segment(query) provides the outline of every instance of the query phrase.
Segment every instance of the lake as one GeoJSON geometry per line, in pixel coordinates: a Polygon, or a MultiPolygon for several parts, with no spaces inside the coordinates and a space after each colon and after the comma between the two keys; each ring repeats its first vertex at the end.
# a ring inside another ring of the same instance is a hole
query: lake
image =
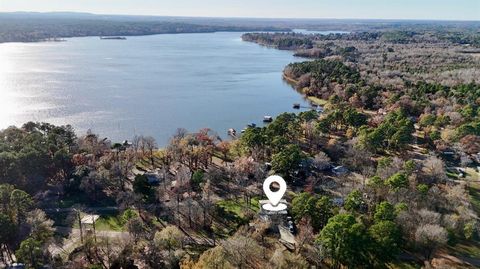
{"type": "Polygon", "coordinates": [[[292,56],[292,52],[273,49],[242,41],[239,33],[222,32],[199,34],[171,34],[135,37],[129,37],[125,40],[101,40],[97,37],[71,38],[65,42],[13,43],[0,44],[0,130],[14,124],[19,126],[28,121],[41,121],[57,124],[72,124],[80,136],[89,129],[114,141],[130,139],[136,134],[150,135],[156,138],[159,145],[165,145],[177,128],[185,128],[191,132],[208,126],[225,138],[227,129],[234,128],[239,131],[250,122],[261,124],[264,115],[275,115],[287,111],[293,111],[292,103],[307,104],[303,97],[282,80],[282,70],[288,63],[303,60],[292,56]]]}

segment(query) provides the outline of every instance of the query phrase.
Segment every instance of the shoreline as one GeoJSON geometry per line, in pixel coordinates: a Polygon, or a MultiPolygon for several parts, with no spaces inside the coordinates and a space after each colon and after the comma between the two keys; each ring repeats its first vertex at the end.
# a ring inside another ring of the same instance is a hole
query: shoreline
{"type": "MultiPolygon", "coordinates": [[[[301,103],[303,107],[308,107],[308,101],[289,84],[284,83],[279,77],[282,73],[282,69],[291,62],[297,60],[292,57],[290,53],[280,53],[276,50],[265,51],[257,46],[251,46],[239,39],[232,43],[232,38],[236,39],[242,35],[236,32],[220,32],[216,33],[206,33],[195,35],[158,35],[141,37],[137,39],[147,40],[160,40],[171,38],[180,42],[187,40],[205,40],[209,37],[218,36],[212,39],[228,48],[232,47],[240,52],[244,51],[248,54],[252,52],[260,52],[264,55],[274,55],[279,62],[272,62],[271,70],[277,73],[271,80],[267,77],[255,75],[251,77],[257,87],[261,85],[263,89],[257,96],[265,99],[267,103],[271,100],[279,100],[273,104],[280,104],[282,108],[278,107],[270,108],[252,98],[239,101],[230,101],[224,100],[243,92],[250,86],[251,82],[246,83],[241,80],[233,84],[229,83],[237,91],[229,93],[230,97],[210,97],[216,100],[221,100],[221,105],[215,111],[231,109],[222,104],[225,103],[238,103],[255,104],[256,108],[252,108],[256,115],[249,115],[250,111],[234,111],[239,115],[229,116],[221,116],[222,121],[216,120],[217,116],[211,116],[206,113],[198,114],[206,117],[199,117],[199,122],[205,122],[200,124],[179,113],[178,120],[169,120],[167,116],[136,118],[143,122],[152,122],[151,126],[142,127],[138,129],[138,124],[128,118],[124,120],[107,111],[112,111],[109,106],[94,106],[95,111],[99,111],[99,115],[105,118],[112,118],[111,124],[101,126],[96,119],[89,123],[85,120],[72,121],[61,118],[55,122],[59,124],[71,124],[82,134],[90,129],[98,134],[106,136],[113,141],[130,140],[134,134],[145,134],[154,136],[161,145],[167,145],[173,132],[177,127],[183,127],[190,131],[195,131],[203,127],[208,127],[216,131],[225,139],[229,128],[234,128],[239,131],[247,125],[253,122],[262,126],[263,117],[267,115],[276,116],[284,111],[297,112],[292,107],[292,103],[301,103]],[[152,118],[159,118],[172,127],[161,130],[152,118]],[[237,42],[243,44],[242,46],[238,46],[237,42]]],[[[43,51],[42,47],[46,46],[48,50],[54,50],[57,46],[73,48],[87,40],[93,51],[98,50],[96,46],[100,46],[102,41],[95,37],[70,39],[68,43],[56,44],[57,42],[30,44],[20,43],[7,45],[3,47],[31,47],[31,51],[43,51]]],[[[114,57],[110,59],[97,61],[101,65],[108,65],[121,57],[114,57]]],[[[114,46],[127,47],[126,43],[112,43],[106,47],[114,46]]],[[[41,117],[34,120],[44,122],[51,120],[41,117]]],[[[255,61],[263,59],[269,60],[269,56],[263,57],[255,57],[255,61]]],[[[78,85],[89,85],[92,83],[74,83],[78,85]]],[[[22,126],[25,122],[19,120],[17,124],[22,126]]],[[[133,43],[137,43],[136,38],[131,38],[133,43]]],[[[67,80],[65,85],[74,85],[67,80]]],[[[134,103],[143,98],[134,98],[134,103]]],[[[228,73],[232,70],[228,69],[222,73],[228,73]]],[[[160,92],[169,91],[168,89],[161,89],[160,92]]],[[[72,117],[77,113],[71,112],[72,117]]],[[[199,49],[190,49],[194,52],[199,49]]],[[[124,87],[120,85],[118,87],[123,89],[124,87]]],[[[180,109],[172,109],[177,112],[180,109]]],[[[124,108],[128,111],[131,108],[124,108]]],[[[191,61],[195,63],[200,61],[191,61]]]]}
{"type": "Polygon", "coordinates": [[[298,84],[298,80],[296,80],[290,77],[286,76],[284,72],[282,72],[282,77],[286,82],[292,86],[294,90],[296,90],[300,94],[307,100],[317,105],[322,106],[326,105],[328,102],[328,100],[323,99],[313,96],[309,96],[305,94],[305,89],[303,89],[299,90],[295,88],[296,84],[298,84]]]}
{"type": "MultiPolygon", "coordinates": [[[[129,34],[121,33],[117,35],[110,35],[113,36],[134,37],[149,36],[158,35],[175,34],[199,34],[218,33],[222,32],[233,33],[240,33],[261,32],[265,32],[260,30],[247,29],[229,30],[220,29],[220,30],[191,31],[179,32],[169,32],[151,33],[147,33],[129,34]]],[[[31,43],[54,42],[65,42],[69,40],[66,40],[72,38],[95,37],[100,37],[103,35],[95,35],[83,35],[61,36],[51,37],[38,39],[26,40],[18,40],[0,41],[0,44],[13,43],[31,43]],[[51,39],[61,39],[63,40],[56,41],[51,39]]],[[[276,30],[269,30],[266,32],[291,32],[293,29],[278,29],[276,30]]],[[[241,41],[251,42],[244,40],[241,41]]],[[[277,49],[279,48],[271,47],[277,49]]],[[[259,43],[253,42],[257,44],[259,43]]]]}

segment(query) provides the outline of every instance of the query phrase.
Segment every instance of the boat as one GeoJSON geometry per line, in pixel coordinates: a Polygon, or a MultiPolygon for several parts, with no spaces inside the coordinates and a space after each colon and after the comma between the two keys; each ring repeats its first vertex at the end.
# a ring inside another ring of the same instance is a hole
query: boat
{"type": "Polygon", "coordinates": [[[228,128],[227,134],[234,137],[236,136],[236,130],[232,128],[230,128],[229,130],[228,128]]]}
{"type": "Polygon", "coordinates": [[[256,124],[255,123],[251,123],[246,126],[249,128],[255,128],[256,126],[256,124]]]}
{"type": "Polygon", "coordinates": [[[272,122],[273,121],[273,117],[271,116],[264,116],[263,121],[263,122],[268,123],[272,122]]]}
{"type": "Polygon", "coordinates": [[[100,39],[103,40],[126,40],[126,37],[116,36],[105,36],[107,37],[101,36],[100,39]]]}
{"type": "Polygon", "coordinates": [[[300,104],[298,103],[294,103],[293,106],[294,109],[300,109],[300,104]]]}
{"type": "Polygon", "coordinates": [[[44,40],[47,42],[63,42],[67,41],[66,39],[54,37],[55,38],[48,38],[44,40]]]}

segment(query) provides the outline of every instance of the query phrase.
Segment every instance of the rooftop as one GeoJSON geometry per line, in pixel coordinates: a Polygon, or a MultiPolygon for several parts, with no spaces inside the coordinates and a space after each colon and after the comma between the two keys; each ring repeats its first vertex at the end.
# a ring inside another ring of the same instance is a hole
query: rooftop
{"type": "Polygon", "coordinates": [[[99,217],[99,215],[86,215],[81,219],[81,223],[84,224],[93,224],[99,217]]]}

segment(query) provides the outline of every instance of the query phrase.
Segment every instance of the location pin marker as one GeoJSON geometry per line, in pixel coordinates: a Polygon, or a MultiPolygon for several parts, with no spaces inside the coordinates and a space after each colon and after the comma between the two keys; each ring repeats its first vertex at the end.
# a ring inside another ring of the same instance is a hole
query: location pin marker
{"type": "Polygon", "coordinates": [[[278,211],[286,209],[286,205],[282,204],[279,204],[282,198],[286,191],[287,187],[285,180],[281,177],[276,175],[271,175],[273,176],[269,176],[264,182],[263,185],[263,189],[265,194],[269,200],[270,204],[264,204],[263,207],[264,209],[272,211],[278,211]],[[270,187],[272,183],[273,183],[276,182],[280,187],[278,191],[274,192],[271,191],[270,187]]]}

